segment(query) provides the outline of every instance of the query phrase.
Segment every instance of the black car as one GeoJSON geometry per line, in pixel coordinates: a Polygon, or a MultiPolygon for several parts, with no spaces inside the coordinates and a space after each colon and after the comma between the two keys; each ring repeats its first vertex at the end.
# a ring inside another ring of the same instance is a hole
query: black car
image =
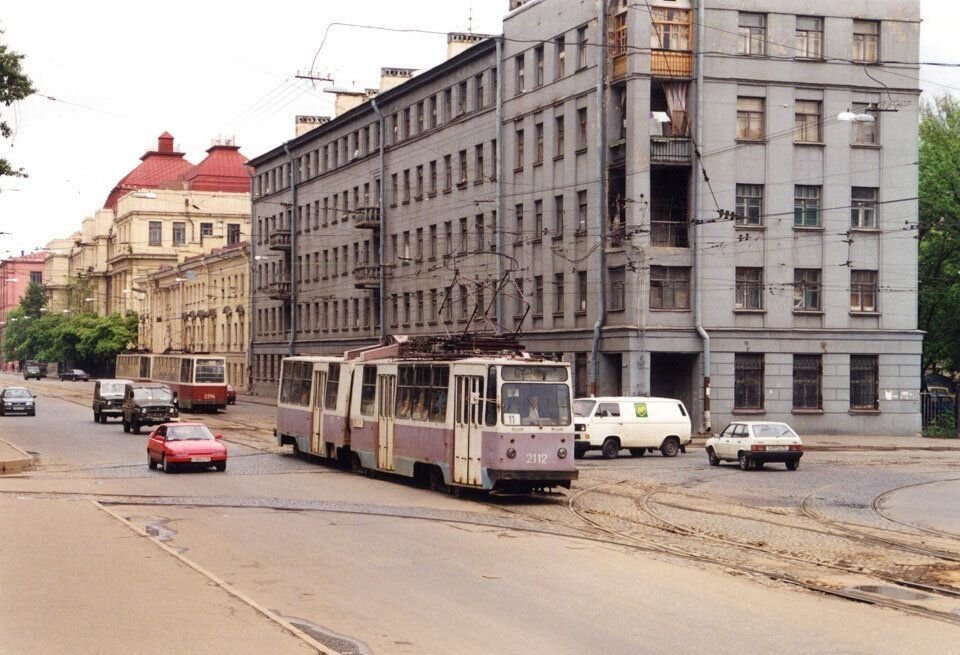
{"type": "Polygon", "coordinates": [[[123,403],[126,384],[132,384],[132,380],[118,379],[102,379],[95,383],[92,405],[95,422],[106,423],[109,416],[121,418],[123,414],[123,403]]]}
{"type": "Polygon", "coordinates": [[[39,367],[34,365],[27,365],[23,370],[23,377],[25,380],[33,378],[39,380],[43,377],[42,373],[39,367]]]}
{"type": "Polygon", "coordinates": [[[68,380],[77,381],[89,381],[89,375],[84,371],[80,369],[67,369],[59,373],[59,379],[62,381],[68,380]]]}
{"type": "Polygon", "coordinates": [[[6,415],[12,413],[23,413],[29,416],[35,416],[36,412],[35,396],[26,388],[18,387],[8,387],[0,391],[0,415],[6,415]]]}
{"type": "Polygon", "coordinates": [[[125,432],[139,433],[142,425],[157,425],[179,420],[179,415],[173,391],[167,386],[159,383],[127,383],[125,387],[122,408],[122,418],[123,428],[125,432]]]}

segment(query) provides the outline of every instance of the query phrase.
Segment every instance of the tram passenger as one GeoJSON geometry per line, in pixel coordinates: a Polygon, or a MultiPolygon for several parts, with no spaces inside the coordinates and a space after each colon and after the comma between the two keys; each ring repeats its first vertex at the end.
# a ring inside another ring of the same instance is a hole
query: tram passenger
{"type": "Polygon", "coordinates": [[[528,403],[527,414],[523,423],[525,425],[541,425],[541,418],[539,410],[539,397],[536,395],[531,395],[528,399],[528,403]]]}
{"type": "Polygon", "coordinates": [[[412,419],[417,420],[424,421],[428,419],[428,415],[427,404],[425,398],[426,394],[426,390],[420,390],[416,392],[416,401],[414,406],[412,419]]]}
{"type": "Polygon", "coordinates": [[[430,421],[441,422],[445,421],[446,411],[446,404],[447,394],[446,389],[433,389],[431,397],[430,421]]]}

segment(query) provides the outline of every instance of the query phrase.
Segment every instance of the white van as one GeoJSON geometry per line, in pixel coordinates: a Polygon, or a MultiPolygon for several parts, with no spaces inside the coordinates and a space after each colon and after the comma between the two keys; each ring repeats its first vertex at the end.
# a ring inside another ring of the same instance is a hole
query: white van
{"type": "Polygon", "coordinates": [[[663,456],[674,457],[691,442],[691,421],[688,413],[682,402],[676,399],[641,397],[599,397],[574,400],[575,446],[575,456],[580,456],[588,450],[600,450],[604,458],[615,458],[621,449],[628,448],[633,456],[641,456],[647,451],[659,449],[663,456]]]}

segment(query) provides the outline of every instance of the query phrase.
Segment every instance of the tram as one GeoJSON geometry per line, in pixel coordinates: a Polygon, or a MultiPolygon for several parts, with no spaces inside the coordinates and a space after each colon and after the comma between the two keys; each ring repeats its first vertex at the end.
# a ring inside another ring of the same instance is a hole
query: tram
{"type": "Polygon", "coordinates": [[[116,374],[118,378],[166,383],[176,394],[179,408],[183,410],[210,410],[225,409],[227,404],[226,399],[225,358],[200,354],[124,354],[117,357],[116,374]]]}
{"type": "Polygon", "coordinates": [[[577,476],[573,455],[574,436],[569,365],[532,357],[516,348],[506,347],[504,337],[491,338],[489,344],[425,337],[349,352],[342,357],[293,357],[283,360],[278,398],[277,444],[292,445],[295,451],[348,464],[356,471],[378,471],[414,478],[435,489],[526,492],[569,486],[577,476]]]}

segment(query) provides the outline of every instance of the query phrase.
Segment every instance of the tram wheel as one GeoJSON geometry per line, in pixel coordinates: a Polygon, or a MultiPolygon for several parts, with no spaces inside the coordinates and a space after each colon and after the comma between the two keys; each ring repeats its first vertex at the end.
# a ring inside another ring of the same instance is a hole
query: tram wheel
{"type": "Polygon", "coordinates": [[[359,475],[365,473],[359,456],[357,453],[352,453],[350,461],[351,469],[352,472],[359,475]]]}
{"type": "Polygon", "coordinates": [[[434,491],[441,491],[445,485],[442,472],[438,466],[431,466],[429,473],[429,488],[434,491]]]}

